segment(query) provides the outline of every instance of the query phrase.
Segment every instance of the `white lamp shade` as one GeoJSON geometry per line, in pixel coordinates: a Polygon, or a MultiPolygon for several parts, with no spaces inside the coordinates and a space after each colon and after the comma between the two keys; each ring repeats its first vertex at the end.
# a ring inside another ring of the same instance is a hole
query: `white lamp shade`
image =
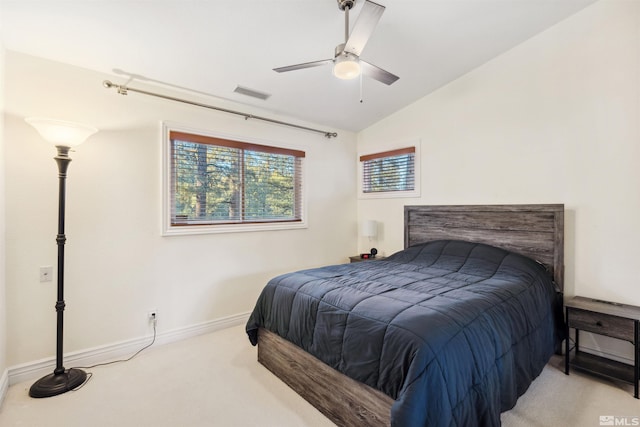
{"type": "Polygon", "coordinates": [[[377,234],[377,222],[373,220],[366,220],[362,222],[361,227],[361,232],[362,236],[367,237],[375,237],[377,234]]]}
{"type": "Polygon", "coordinates": [[[45,118],[26,118],[25,121],[36,129],[41,134],[42,138],[56,146],[60,146],[73,147],[81,144],[90,136],[98,131],[96,128],[86,125],[77,123],[45,118]]]}
{"type": "Polygon", "coordinates": [[[343,55],[338,56],[335,60],[335,64],[333,70],[334,75],[339,78],[347,80],[355,78],[359,76],[361,72],[361,68],[357,59],[354,55],[348,53],[343,55]]]}

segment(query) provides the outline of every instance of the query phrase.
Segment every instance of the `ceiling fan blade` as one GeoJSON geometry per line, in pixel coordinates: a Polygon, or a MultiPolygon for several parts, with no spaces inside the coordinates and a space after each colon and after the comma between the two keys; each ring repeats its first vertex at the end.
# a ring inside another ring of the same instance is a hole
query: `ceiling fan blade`
{"type": "Polygon", "coordinates": [[[304,63],[293,65],[283,67],[275,68],[273,70],[280,73],[285,72],[308,68],[316,67],[328,64],[333,63],[333,59],[325,59],[327,60],[322,60],[304,63]]]}
{"type": "Polygon", "coordinates": [[[385,84],[390,85],[399,79],[399,77],[374,65],[360,59],[360,64],[363,75],[372,78],[381,82],[385,84]]]}
{"type": "Polygon", "coordinates": [[[386,7],[367,0],[366,0],[352,30],[351,34],[346,42],[344,50],[359,57],[361,53],[378,23],[386,7]]]}

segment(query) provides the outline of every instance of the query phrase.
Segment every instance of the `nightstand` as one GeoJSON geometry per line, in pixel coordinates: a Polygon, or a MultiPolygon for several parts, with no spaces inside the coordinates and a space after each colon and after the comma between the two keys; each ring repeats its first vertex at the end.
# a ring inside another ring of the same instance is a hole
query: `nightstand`
{"type": "Polygon", "coordinates": [[[639,331],[640,315],[640,307],[581,297],[575,297],[565,303],[566,313],[565,373],[569,374],[570,366],[590,372],[626,382],[634,385],[634,397],[639,399],[640,361],[639,331]],[[580,351],[579,342],[579,335],[581,330],[630,342],[634,349],[634,366],[580,351]],[[571,356],[569,333],[570,327],[575,329],[575,342],[573,358],[571,356]]]}
{"type": "Polygon", "coordinates": [[[379,256],[374,257],[376,258],[371,258],[365,259],[367,258],[361,258],[360,255],[355,255],[357,256],[351,256],[349,257],[350,261],[350,263],[360,262],[362,261],[366,261],[381,260],[386,258],[387,257],[379,256]]]}

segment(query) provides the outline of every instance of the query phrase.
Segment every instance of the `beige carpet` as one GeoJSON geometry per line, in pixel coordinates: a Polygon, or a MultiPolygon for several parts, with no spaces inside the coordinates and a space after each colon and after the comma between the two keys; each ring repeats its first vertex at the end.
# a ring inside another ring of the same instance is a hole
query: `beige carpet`
{"type": "MultiPolygon", "coordinates": [[[[47,399],[30,399],[27,393],[32,382],[11,385],[0,411],[0,426],[57,427],[119,426],[123,427],[252,426],[276,427],[333,426],[327,419],[256,362],[255,348],[251,347],[241,325],[232,328],[147,350],[130,362],[92,369],[93,377],[82,389],[47,399]]],[[[565,376],[561,369],[562,359],[554,358],[512,411],[503,414],[503,426],[600,426],[600,415],[640,416],[640,402],[631,396],[632,388],[577,373],[565,376]]]]}

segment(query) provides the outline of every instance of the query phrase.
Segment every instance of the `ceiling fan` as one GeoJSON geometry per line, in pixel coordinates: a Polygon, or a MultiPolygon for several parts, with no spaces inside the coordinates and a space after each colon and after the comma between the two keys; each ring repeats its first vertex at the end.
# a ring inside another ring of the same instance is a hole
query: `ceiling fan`
{"type": "Polygon", "coordinates": [[[385,6],[366,0],[350,34],[349,33],[349,12],[357,0],[337,0],[339,8],[345,12],[345,43],[339,44],[335,49],[334,58],[275,68],[273,70],[279,73],[331,64],[334,64],[333,72],[336,77],[343,79],[352,79],[358,77],[361,73],[365,76],[369,77],[388,85],[394,83],[399,77],[361,59],[360,55],[385,10],[385,6]]]}

